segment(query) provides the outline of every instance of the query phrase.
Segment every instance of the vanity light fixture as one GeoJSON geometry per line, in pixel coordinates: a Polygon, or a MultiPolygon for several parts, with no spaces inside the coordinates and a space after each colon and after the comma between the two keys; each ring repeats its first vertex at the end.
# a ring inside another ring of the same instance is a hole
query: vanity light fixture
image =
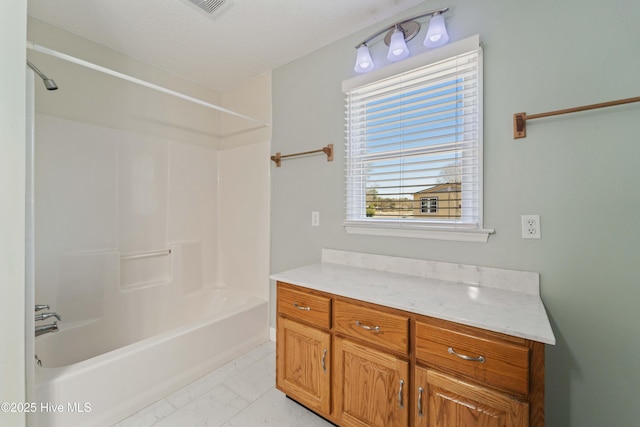
{"type": "Polygon", "coordinates": [[[384,41],[389,48],[387,55],[388,61],[397,61],[407,58],[410,53],[406,42],[412,40],[420,30],[421,24],[414,20],[425,17],[430,17],[429,27],[423,45],[429,48],[433,48],[444,45],[448,42],[449,38],[446,28],[443,14],[449,10],[448,6],[445,8],[435,10],[399,21],[370,36],[356,46],[357,52],[357,56],[354,70],[359,73],[365,73],[375,68],[369,49],[367,44],[379,35],[386,33],[384,41]]]}
{"type": "Polygon", "coordinates": [[[432,48],[438,47],[443,45],[447,43],[449,39],[445,24],[444,18],[441,13],[435,13],[430,20],[428,29],[427,34],[423,43],[425,47],[432,48]]]}
{"type": "Polygon", "coordinates": [[[388,60],[393,62],[398,61],[404,59],[409,56],[409,50],[407,45],[405,41],[405,37],[404,30],[400,25],[396,25],[396,27],[393,31],[390,38],[389,47],[387,58],[388,60]]]}
{"type": "Polygon", "coordinates": [[[375,66],[371,57],[370,52],[366,44],[367,43],[362,43],[357,49],[357,56],[355,68],[355,71],[359,73],[364,73],[372,70],[375,66]]]}

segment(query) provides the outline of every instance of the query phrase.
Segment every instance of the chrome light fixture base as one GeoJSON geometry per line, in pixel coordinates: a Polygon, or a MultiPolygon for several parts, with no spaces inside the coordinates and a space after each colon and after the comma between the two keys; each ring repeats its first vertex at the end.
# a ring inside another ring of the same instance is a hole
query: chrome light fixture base
{"type": "MultiPolygon", "coordinates": [[[[398,24],[399,28],[402,30],[404,37],[406,43],[416,37],[421,28],[421,26],[418,22],[414,21],[409,21],[398,24]]],[[[384,38],[384,43],[388,46],[390,46],[391,39],[392,35],[396,28],[395,26],[387,32],[384,38]]]]}

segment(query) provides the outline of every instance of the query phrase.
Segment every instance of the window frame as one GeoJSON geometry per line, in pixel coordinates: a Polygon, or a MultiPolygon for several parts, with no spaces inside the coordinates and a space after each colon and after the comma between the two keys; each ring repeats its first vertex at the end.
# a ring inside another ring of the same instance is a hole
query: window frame
{"type": "MultiPolygon", "coordinates": [[[[456,223],[426,224],[399,219],[368,218],[360,219],[345,219],[344,224],[347,233],[386,236],[421,238],[474,242],[487,242],[489,234],[494,233],[493,229],[485,229],[483,225],[483,174],[482,159],[483,155],[482,106],[483,95],[482,90],[482,51],[480,44],[479,36],[475,35],[466,39],[420,54],[408,59],[351,79],[344,81],[342,85],[342,92],[346,93],[353,89],[422,67],[429,64],[449,59],[473,51],[478,51],[478,121],[480,128],[478,142],[478,211],[477,224],[456,223]]],[[[345,204],[348,197],[345,193],[345,204]]],[[[348,171],[349,165],[347,161],[346,167],[348,171]]]]}

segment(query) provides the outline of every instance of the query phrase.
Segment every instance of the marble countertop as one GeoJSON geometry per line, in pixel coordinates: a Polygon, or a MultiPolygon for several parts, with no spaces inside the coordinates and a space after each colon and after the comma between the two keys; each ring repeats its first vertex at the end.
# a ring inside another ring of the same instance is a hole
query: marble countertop
{"type": "MultiPolygon", "coordinates": [[[[463,282],[431,277],[427,274],[420,275],[399,273],[394,271],[376,269],[330,262],[326,262],[326,258],[339,259],[346,253],[338,253],[336,257],[323,257],[324,262],[308,265],[272,275],[270,279],[289,283],[324,292],[463,324],[549,344],[555,344],[555,337],[551,328],[543,302],[538,294],[529,290],[523,291],[514,286],[515,290],[509,289],[503,284],[499,286],[472,280],[463,282]]],[[[482,270],[482,267],[474,267],[475,271],[482,270]]]]}

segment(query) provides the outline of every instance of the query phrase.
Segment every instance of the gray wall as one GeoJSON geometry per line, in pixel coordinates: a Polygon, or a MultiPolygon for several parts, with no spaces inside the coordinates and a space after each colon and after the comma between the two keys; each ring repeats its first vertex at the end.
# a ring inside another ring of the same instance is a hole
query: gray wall
{"type": "MultiPolygon", "coordinates": [[[[640,181],[640,148],[636,127],[640,117],[640,103],[529,122],[527,139],[512,140],[512,114],[523,111],[535,113],[640,95],[639,2],[616,0],[606,3],[578,0],[524,2],[509,0],[454,0],[429,2],[396,18],[448,5],[453,10],[446,15],[452,42],[479,33],[484,45],[484,156],[485,226],[497,230],[486,244],[350,235],[342,227],[344,204],[344,120],[341,81],[353,76],[354,46],[384,23],[331,45],[273,71],[273,152],[287,153],[317,149],[331,142],[338,148],[335,162],[327,163],[321,155],[284,161],[281,168],[271,168],[271,272],[276,272],[319,261],[322,247],[540,272],[543,297],[558,343],[547,348],[547,425],[552,427],[629,426],[640,423],[638,399],[640,339],[637,310],[640,300],[640,264],[638,258],[640,195],[635,183],[640,181]],[[520,235],[521,214],[541,214],[542,240],[523,240],[520,235]],[[320,227],[311,227],[311,211],[320,211],[320,227]]],[[[423,49],[418,38],[409,45],[414,53],[423,49]]],[[[370,49],[382,52],[386,47],[378,40],[370,49]]]]}

